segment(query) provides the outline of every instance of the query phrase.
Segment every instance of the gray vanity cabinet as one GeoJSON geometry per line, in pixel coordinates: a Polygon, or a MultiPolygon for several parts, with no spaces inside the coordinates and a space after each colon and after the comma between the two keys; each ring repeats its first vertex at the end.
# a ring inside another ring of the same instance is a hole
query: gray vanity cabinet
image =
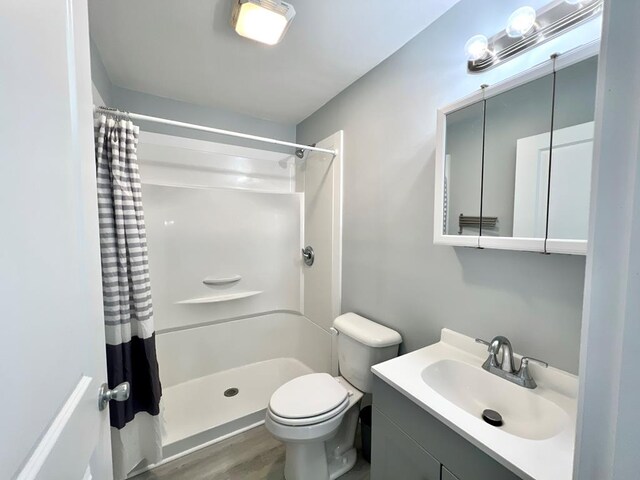
{"type": "Polygon", "coordinates": [[[409,399],[377,377],[374,376],[373,399],[372,447],[371,480],[415,479],[420,480],[522,480],[518,476],[476,447],[409,399]]]}
{"type": "Polygon", "coordinates": [[[444,480],[460,480],[445,468],[447,467],[442,466],[442,472],[441,479],[444,480]]]}
{"type": "Polygon", "coordinates": [[[372,463],[376,465],[371,469],[371,480],[387,480],[391,479],[414,480],[440,480],[441,464],[395,425],[383,414],[375,408],[373,414],[373,422],[376,432],[372,439],[372,463]]]}

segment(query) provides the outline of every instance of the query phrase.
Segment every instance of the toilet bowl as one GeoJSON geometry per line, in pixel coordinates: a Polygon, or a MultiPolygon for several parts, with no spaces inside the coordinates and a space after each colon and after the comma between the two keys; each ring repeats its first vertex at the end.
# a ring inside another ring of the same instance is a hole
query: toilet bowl
{"type": "Polygon", "coordinates": [[[333,480],[352,468],[357,458],[354,443],[359,411],[359,404],[363,394],[341,377],[334,378],[324,372],[299,377],[282,386],[273,396],[268,407],[265,422],[266,429],[276,438],[284,443],[286,447],[285,480],[333,480]]]}
{"type": "Polygon", "coordinates": [[[336,318],[333,325],[338,334],[338,360],[341,376],[333,377],[326,373],[315,373],[296,378],[281,386],[272,396],[267,409],[265,424],[268,431],[286,445],[285,480],[333,480],[344,474],[353,467],[357,458],[354,442],[358,422],[360,401],[364,393],[371,393],[373,379],[371,366],[395,357],[402,339],[398,332],[353,313],[347,313],[336,318]]]}

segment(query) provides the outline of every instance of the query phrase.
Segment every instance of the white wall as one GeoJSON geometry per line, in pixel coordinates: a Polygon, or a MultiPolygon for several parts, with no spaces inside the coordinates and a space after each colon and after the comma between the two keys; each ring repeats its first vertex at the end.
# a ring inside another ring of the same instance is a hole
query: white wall
{"type": "Polygon", "coordinates": [[[142,132],[138,149],[149,250],[149,264],[161,378],[165,387],[238,366],[279,357],[295,357],[315,371],[329,371],[331,363],[331,337],[328,332],[301,315],[302,263],[300,253],[303,231],[304,194],[296,192],[295,165],[292,155],[153,133],[142,132]],[[240,294],[244,292],[260,292],[253,296],[228,301],[196,304],[183,304],[177,302],[199,298],[217,299],[221,295],[240,294]],[[243,277],[239,282],[221,286],[206,286],[201,281],[206,277],[223,278],[235,275],[243,277]]]}
{"type": "Polygon", "coordinates": [[[279,194],[221,189],[162,186],[143,184],[144,209],[149,248],[149,265],[154,303],[156,329],[160,331],[275,310],[300,311],[300,219],[301,197],[296,194],[279,194]],[[205,278],[219,279],[233,277],[239,274],[243,279],[233,284],[216,286],[202,284],[205,278]],[[237,299],[220,301],[237,294],[237,299]]]}
{"type": "Polygon", "coordinates": [[[589,236],[590,245],[587,264],[580,372],[580,397],[574,478],[581,480],[638,479],[640,469],[640,412],[638,401],[640,397],[637,364],[640,354],[640,71],[640,65],[629,53],[640,50],[640,3],[626,0],[607,0],[605,10],[603,50],[600,66],[596,115],[595,140],[589,236]]]}
{"type": "Polygon", "coordinates": [[[318,152],[310,152],[305,155],[304,161],[298,162],[299,167],[296,174],[299,188],[303,183],[304,197],[304,245],[311,245],[315,254],[314,264],[310,267],[305,265],[302,270],[304,291],[303,302],[303,311],[306,317],[327,331],[331,328],[334,319],[340,314],[341,294],[341,252],[342,230],[342,152],[343,136],[342,132],[338,132],[325,139],[316,143],[318,147],[337,151],[336,156],[318,152]]]}
{"type": "Polygon", "coordinates": [[[92,77],[92,89],[94,105],[100,105],[109,106],[112,102],[111,89],[112,91],[112,85],[95,44],[92,40],[90,43],[91,75],[92,77]]]}
{"type": "Polygon", "coordinates": [[[300,312],[300,259],[302,195],[292,191],[294,169],[288,155],[156,134],[145,133],[141,136],[138,151],[142,182],[156,328],[159,332],[278,310],[300,312]],[[225,285],[203,285],[204,278],[227,278],[241,275],[241,281],[225,285]],[[223,301],[224,296],[250,294],[254,296],[223,301]],[[205,303],[191,304],[180,303],[197,299],[206,299],[205,303]]]}
{"type": "MultiPolygon", "coordinates": [[[[436,341],[443,326],[473,336],[489,338],[500,333],[510,338],[518,352],[542,358],[563,369],[577,372],[585,258],[565,256],[433,246],[434,157],[436,109],[476,90],[484,83],[492,84],[547,59],[551,53],[566,50],[599,37],[599,23],[592,22],[484,74],[467,75],[463,50],[465,41],[475,33],[493,34],[503,28],[507,17],[522,2],[499,0],[484,1],[480,9],[475,0],[463,0],[392,56],[352,85],[297,127],[297,142],[313,142],[338,130],[344,130],[345,140],[344,186],[343,311],[355,311],[399,330],[405,340],[403,351],[412,350],[436,341]]],[[[529,1],[534,8],[547,4],[546,0],[529,1]]]]}
{"type": "Polygon", "coordinates": [[[298,314],[283,312],[277,312],[264,315],[252,316],[224,323],[162,333],[157,336],[159,363],[163,387],[167,387],[203,376],[255,362],[277,358],[294,357],[316,372],[330,371],[331,349],[329,334],[309,320],[298,314]]]}

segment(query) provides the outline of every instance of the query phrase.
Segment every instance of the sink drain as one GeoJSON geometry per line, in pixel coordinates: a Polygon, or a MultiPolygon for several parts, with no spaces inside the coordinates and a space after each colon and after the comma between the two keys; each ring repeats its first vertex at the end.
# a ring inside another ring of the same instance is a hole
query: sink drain
{"type": "Polygon", "coordinates": [[[493,426],[499,427],[503,425],[502,415],[493,410],[489,409],[485,409],[482,414],[482,419],[487,423],[493,426]]]}
{"type": "Polygon", "coordinates": [[[239,389],[234,387],[232,388],[230,388],[224,391],[224,396],[227,397],[232,397],[236,396],[239,392],[239,389]]]}

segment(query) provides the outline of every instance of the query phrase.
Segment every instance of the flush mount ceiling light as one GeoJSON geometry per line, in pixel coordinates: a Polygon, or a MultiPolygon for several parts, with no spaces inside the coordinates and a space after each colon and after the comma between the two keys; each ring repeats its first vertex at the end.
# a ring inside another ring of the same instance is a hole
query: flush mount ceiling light
{"type": "Polygon", "coordinates": [[[280,42],[284,36],[295,14],[295,10],[291,4],[277,0],[234,0],[231,23],[238,34],[244,37],[269,45],[274,45],[280,42]]]}
{"type": "Polygon", "coordinates": [[[482,72],[496,66],[569,30],[588,21],[601,14],[604,0],[555,0],[537,11],[530,7],[522,7],[513,12],[507,22],[506,29],[490,37],[485,46],[481,35],[476,35],[469,39],[465,47],[468,71],[472,73],[482,72]]]}

